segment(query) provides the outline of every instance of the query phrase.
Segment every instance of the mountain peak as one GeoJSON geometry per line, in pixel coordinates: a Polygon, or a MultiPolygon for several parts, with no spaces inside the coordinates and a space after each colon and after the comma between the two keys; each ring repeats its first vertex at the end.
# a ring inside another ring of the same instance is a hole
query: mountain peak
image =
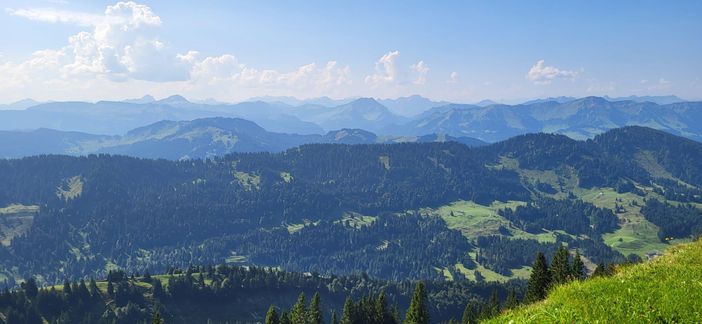
{"type": "Polygon", "coordinates": [[[123,102],[128,103],[138,104],[142,104],[151,103],[156,101],[154,97],[150,95],[147,94],[140,98],[134,99],[129,99],[123,100],[123,102]]]}
{"type": "Polygon", "coordinates": [[[362,97],[364,98],[359,98],[349,103],[355,105],[357,104],[364,105],[372,104],[377,105],[381,105],[380,103],[373,98],[369,97],[362,97]]]}
{"type": "Polygon", "coordinates": [[[189,104],[190,102],[184,97],[180,95],[173,95],[166,98],[157,101],[158,103],[171,104],[189,104]]]}

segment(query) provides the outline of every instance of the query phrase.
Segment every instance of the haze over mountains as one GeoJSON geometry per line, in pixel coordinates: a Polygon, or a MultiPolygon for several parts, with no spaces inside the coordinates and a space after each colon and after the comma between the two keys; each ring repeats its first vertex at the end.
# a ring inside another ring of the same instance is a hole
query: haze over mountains
{"type": "Polygon", "coordinates": [[[634,125],[645,126],[702,141],[702,102],[685,102],[675,96],[610,98],[596,97],[579,98],[563,97],[534,100],[519,105],[507,105],[486,101],[474,105],[432,101],[420,96],[378,100],[370,98],[339,100],[324,98],[301,100],[285,97],[267,97],[260,100],[231,104],[215,102],[195,103],[177,95],[158,100],[148,95],[141,98],[121,101],[77,102],[53,102],[43,103],[27,100],[12,104],[13,109],[0,111],[0,157],[16,157],[46,153],[61,154],[117,153],[136,156],[175,159],[208,157],[235,152],[281,151],[299,145],[311,143],[376,143],[454,140],[474,146],[503,140],[516,135],[541,132],[563,134],[575,139],[586,139],[614,128],[634,125]]]}

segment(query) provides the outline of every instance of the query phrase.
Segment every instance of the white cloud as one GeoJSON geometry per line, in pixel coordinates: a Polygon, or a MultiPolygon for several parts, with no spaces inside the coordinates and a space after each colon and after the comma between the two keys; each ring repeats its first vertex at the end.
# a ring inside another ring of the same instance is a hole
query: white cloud
{"type": "Polygon", "coordinates": [[[396,59],[400,55],[399,51],[393,51],[387,53],[380,58],[376,63],[376,73],[371,75],[366,76],[365,82],[372,85],[377,86],[384,83],[391,83],[396,81],[397,77],[397,72],[395,64],[396,59]]]}
{"type": "Polygon", "coordinates": [[[16,9],[6,8],[6,12],[11,15],[26,18],[34,21],[38,21],[54,23],[64,23],[75,24],[81,26],[93,26],[105,19],[103,15],[71,11],[52,9],[36,8],[16,9]]]}
{"type": "Polygon", "coordinates": [[[449,76],[447,83],[452,84],[458,83],[460,81],[460,77],[459,73],[454,71],[449,76]]]}
{"type": "Polygon", "coordinates": [[[329,61],[324,66],[318,67],[316,63],[312,63],[301,66],[295,70],[287,73],[283,73],[271,69],[259,70],[239,62],[237,58],[229,54],[206,58],[201,61],[192,58],[197,54],[192,52],[187,55],[179,56],[184,60],[195,60],[190,74],[192,82],[212,84],[230,84],[248,87],[271,86],[282,86],[299,89],[310,88],[327,88],[333,86],[347,85],[352,83],[349,77],[350,71],[349,66],[339,67],[337,61],[329,61]]]}
{"type": "Polygon", "coordinates": [[[546,66],[544,60],[542,59],[532,66],[527,75],[526,78],[536,84],[550,84],[553,80],[558,79],[574,79],[579,74],[576,71],[562,70],[552,66],[546,66]]]}
{"type": "MultiPolygon", "coordinates": [[[[122,81],[131,79],[153,81],[185,80],[188,76],[189,66],[181,63],[168,47],[155,36],[162,20],[149,7],[131,2],[119,2],[114,5],[108,6],[103,15],[48,9],[7,9],[8,13],[36,21],[70,23],[90,27],[89,31],[83,31],[68,38],[68,44],[57,50],[46,50],[35,53],[32,62],[23,62],[13,66],[21,70],[30,65],[42,71],[45,77],[59,75],[62,79],[77,78],[105,78],[116,81],[122,81]],[[61,57],[60,65],[50,60],[51,64],[40,66],[42,60],[37,58],[44,54],[57,52],[52,55],[61,57]]],[[[6,70],[12,67],[6,66],[6,70]]]]}
{"type": "Polygon", "coordinates": [[[417,78],[412,82],[417,85],[422,85],[426,84],[426,76],[429,71],[430,71],[429,67],[425,64],[423,60],[420,60],[420,61],[410,66],[410,69],[417,73],[417,78]]]}
{"type": "MultiPolygon", "coordinates": [[[[241,62],[232,54],[204,57],[197,51],[188,51],[180,54],[170,49],[166,43],[157,37],[162,23],[161,18],[152,11],[150,7],[132,2],[119,2],[107,7],[103,14],[96,14],[50,9],[6,9],[6,13],[36,21],[55,23],[68,23],[86,27],[86,30],[69,37],[67,44],[58,49],[49,49],[35,52],[32,57],[18,63],[0,62],[0,82],[8,91],[10,87],[24,91],[32,87],[37,91],[44,85],[56,85],[52,89],[84,88],[99,84],[101,88],[110,89],[117,87],[134,89],[146,85],[159,89],[169,88],[173,91],[199,91],[209,97],[215,93],[236,94],[240,88],[246,88],[253,92],[265,94],[293,91],[323,95],[352,84],[350,77],[350,67],[331,61],[321,65],[314,63],[306,64],[288,72],[251,67],[241,62]]],[[[398,53],[390,53],[388,66],[391,80],[395,78],[393,59],[398,53]]],[[[29,92],[26,96],[41,97],[29,92]]]]}

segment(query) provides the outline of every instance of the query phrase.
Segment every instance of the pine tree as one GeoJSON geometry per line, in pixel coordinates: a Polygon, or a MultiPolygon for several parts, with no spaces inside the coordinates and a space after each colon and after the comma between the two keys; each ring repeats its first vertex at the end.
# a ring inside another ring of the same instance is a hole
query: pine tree
{"type": "Polygon", "coordinates": [[[573,279],[579,280],[583,279],[585,276],[585,272],[584,265],[582,261],[581,257],[578,250],[575,255],[571,268],[571,275],[573,279]]]}
{"type": "Polygon", "coordinates": [[[280,319],[276,310],[274,306],[272,305],[271,305],[268,310],[266,314],[265,321],[266,324],[280,324],[280,319]]]}
{"type": "Polygon", "coordinates": [[[21,284],[22,287],[25,292],[26,296],[30,298],[30,299],[34,299],[37,296],[38,292],[38,288],[36,282],[34,278],[30,278],[25,280],[25,282],[21,284]]]}
{"type": "Polygon", "coordinates": [[[595,270],[592,275],[592,277],[600,277],[611,276],[614,272],[614,265],[610,264],[611,265],[606,265],[603,263],[599,263],[601,264],[598,264],[595,270]]]}
{"type": "Polygon", "coordinates": [[[535,261],[532,267],[533,268],[527,287],[527,291],[524,299],[525,303],[532,303],[544,299],[551,284],[550,272],[546,258],[542,252],[539,252],[535,261]]]}
{"type": "Polygon", "coordinates": [[[471,302],[467,304],[464,310],[462,317],[461,323],[464,324],[474,324],[478,323],[478,313],[477,308],[475,304],[471,302]]]}
{"type": "Polygon", "coordinates": [[[427,302],[427,295],[424,283],[420,281],[416,286],[413,297],[407,312],[404,323],[407,324],[428,324],[430,319],[429,314],[427,302]]]}
{"type": "Polygon", "coordinates": [[[152,316],[151,324],[164,324],[165,322],[158,311],[155,311],[152,316]]]}
{"type": "Polygon", "coordinates": [[[304,292],[300,294],[296,303],[293,307],[290,313],[290,317],[291,321],[295,324],[303,324],[307,323],[308,313],[306,305],[305,296],[304,292]]]}
{"type": "Polygon", "coordinates": [[[63,291],[65,295],[70,295],[72,292],[72,290],[70,282],[66,279],[64,282],[64,284],[63,291]]]}
{"type": "Polygon", "coordinates": [[[552,284],[556,285],[564,283],[568,281],[572,270],[568,260],[569,258],[568,249],[561,245],[557,249],[555,254],[550,268],[551,272],[551,276],[552,284]]]}
{"type": "Polygon", "coordinates": [[[288,311],[284,311],[281,313],[280,320],[280,324],[291,324],[293,323],[291,319],[290,314],[288,311]]]}
{"type": "Polygon", "coordinates": [[[108,279],[107,290],[108,295],[112,297],[114,296],[114,287],[112,281],[108,279]]]}
{"type": "Polygon", "coordinates": [[[517,298],[516,293],[514,289],[510,289],[505,302],[504,307],[506,309],[510,309],[514,308],[519,305],[519,302],[517,298]]]}
{"type": "Polygon", "coordinates": [[[491,294],[490,297],[490,302],[488,305],[488,316],[491,317],[498,316],[496,315],[500,313],[500,299],[498,295],[497,294],[497,289],[493,289],[491,294]]]}
{"type": "Polygon", "coordinates": [[[355,318],[354,305],[352,299],[348,297],[347,298],[344,305],[341,321],[341,324],[352,324],[355,322],[355,318]]]}
{"type": "Polygon", "coordinates": [[[101,296],[100,292],[97,286],[96,282],[92,277],[89,284],[90,292],[90,293],[93,298],[97,298],[101,296]]]}
{"type": "Polygon", "coordinates": [[[336,311],[334,310],[332,310],[331,317],[331,324],[339,324],[336,311]]]}
{"type": "Polygon", "coordinates": [[[310,308],[308,312],[309,318],[309,323],[314,324],[322,324],[323,322],[322,314],[321,309],[320,302],[321,304],[319,292],[318,294],[318,292],[314,294],[310,304],[310,308]]]}
{"type": "Polygon", "coordinates": [[[387,300],[384,290],[378,296],[375,303],[376,319],[377,323],[394,323],[394,320],[390,311],[387,304],[387,300]]]}

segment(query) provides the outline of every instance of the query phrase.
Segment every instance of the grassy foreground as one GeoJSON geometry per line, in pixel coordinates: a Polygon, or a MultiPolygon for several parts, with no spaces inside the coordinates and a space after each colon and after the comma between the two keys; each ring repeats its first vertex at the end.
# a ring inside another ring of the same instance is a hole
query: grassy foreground
{"type": "Polygon", "coordinates": [[[620,268],[614,276],[570,283],[555,288],[545,301],[509,311],[487,323],[652,323],[696,323],[702,320],[702,240],[692,243],[682,244],[671,247],[664,255],[649,262],[620,268]]]}

